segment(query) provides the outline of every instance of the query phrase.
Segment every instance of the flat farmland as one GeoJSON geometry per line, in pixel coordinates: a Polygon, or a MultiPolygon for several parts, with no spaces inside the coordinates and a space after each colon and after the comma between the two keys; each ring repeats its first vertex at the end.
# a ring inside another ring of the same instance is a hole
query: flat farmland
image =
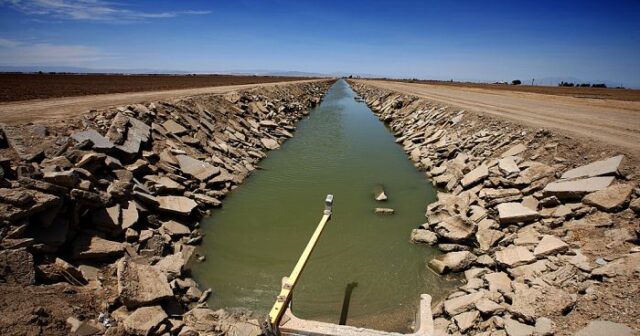
{"type": "Polygon", "coordinates": [[[640,101],[640,90],[629,89],[607,88],[567,87],[532,85],[514,85],[481,83],[459,82],[428,80],[404,80],[405,83],[425,84],[449,87],[492,90],[498,91],[532,93],[580,98],[604,99],[630,101],[640,101]]]}
{"type": "Polygon", "coordinates": [[[6,73],[0,75],[0,102],[5,102],[65,97],[69,97],[102,94],[172,90],[224,86],[293,81],[302,80],[300,77],[211,75],[133,75],[111,74],[16,74],[6,73]]]}

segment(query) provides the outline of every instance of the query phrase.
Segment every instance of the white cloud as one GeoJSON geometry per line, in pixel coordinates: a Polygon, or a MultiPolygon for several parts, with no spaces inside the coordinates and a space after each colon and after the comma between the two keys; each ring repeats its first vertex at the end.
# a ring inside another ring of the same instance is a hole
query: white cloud
{"type": "Polygon", "coordinates": [[[135,21],[142,21],[148,19],[169,18],[181,15],[206,15],[211,11],[190,10],[155,12],[138,11],[125,8],[122,4],[100,0],[0,0],[0,5],[8,6],[29,15],[51,16],[56,18],[77,20],[94,21],[128,22],[135,21]]]}
{"type": "Polygon", "coordinates": [[[87,65],[93,62],[102,61],[113,56],[108,55],[96,48],[79,45],[59,45],[47,43],[30,43],[0,38],[0,64],[16,66],[19,65],[53,65],[70,66],[87,65]]]}
{"type": "Polygon", "coordinates": [[[6,48],[15,47],[19,45],[20,44],[19,42],[3,38],[0,38],[0,48],[6,48]]]}

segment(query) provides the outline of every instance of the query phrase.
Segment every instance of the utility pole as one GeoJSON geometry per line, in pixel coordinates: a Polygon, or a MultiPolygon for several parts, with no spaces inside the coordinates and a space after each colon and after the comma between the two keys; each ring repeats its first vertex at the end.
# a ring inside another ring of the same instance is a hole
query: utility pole
{"type": "Polygon", "coordinates": [[[536,78],[532,78],[531,86],[532,85],[533,87],[535,79],[536,78]]]}

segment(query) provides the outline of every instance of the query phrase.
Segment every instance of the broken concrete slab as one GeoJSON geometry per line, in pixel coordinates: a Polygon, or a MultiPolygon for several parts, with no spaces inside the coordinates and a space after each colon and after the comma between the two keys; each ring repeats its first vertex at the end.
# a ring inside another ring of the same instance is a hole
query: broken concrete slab
{"type": "Polygon", "coordinates": [[[270,150],[274,150],[279,148],[280,147],[279,143],[275,140],[270,138],[261,138],[260,141],[264,147],[270,150]]]}
{"type": "Polygon", "coordinates": [[[550,177],[554,176],[555,172],[555,168],[542,163],[532,162],[530,166],[521,172],[520,173],[515,182],[516,185],[529,185],[539,180],[550,177]]]}
{"type": "Polygon", "coordinates": [[[618,169],[621,163],[624,158],[624,155],[620,155],[603,160],[594,162],[590,164],[578,167],[567,171],[560,177],[563,179],[570,179],[584,177],[593,177],[605,175],[615,175],[618,173],[618,169]]]}
{"type": "Polygon", "coordinates": [[[114,206],[106,208],[99,208],[92,211],[91,216],[91,222],[94,227],[108,232],[117,231],[122,230],[121,223],[121,208],[119,204],[115,204],[114,206]]]}
{"type": "Polygon", "coordinates": [[[480,191],[479,196],[487,201],[487,203],[494,205],[500,203],[511,202],[522,199],[522,192],[518,189],[514,188],[500,189],[489,188],[485,188],[480,191]]]}
{"type": "Polygon", "coordinates": [[[534,327],[526,324],[524,324],[510,318],[504,320],[504,327],[506,332],[508,336],[532,336],[534,332],[534,327]]]}
{"type": "Polygon", "coordinates": [[[39,191],[60,196],[65,194],[68,192],[68,188],[60,186],[40,180],[37,180],[25,177],[19,177],[18,182],[25,188],[39,191]]]}
{"type": "Polygon", "coordinates": [[[536,321],[534,329],[534,335],[539,336],[551,336],[555,334],[555,323],[550,319],[546,317],[542,317],[537,319],[536,320],[536,321]]]}
{"type": "Polygon", "coordinates": [[[72,189],[70,193],[71,199],[82,204],[92,208],[101,207],[105,206],[108,201],[108,198],[105,192],[92,192],[84,190],[78,189],[72,189]]]}
{"type": "Polygon", "coordinates": [[[156,303],[172,297],[173,293],[166,277],[163,273],[151,266],[136,263],[132,260],[126,257],[118,260],[117,267],[118,293],[123,304],[129,309],[156,303]]]}
{"type": "Polygon", "coordinates": [[[158,203],[158,209],[168,212],[177,214],[182,215],[190,215],[195,208],[199,205],[193,200],[187,197],[181,196],[159,196],[154,198],[158,203]]]}
{"type": "Polygon", "coordinates": [[[110,126],[105,135],[106,139],[107,138],[115,144],[118,145],[122,144],[125,141],[127,129],[129,124],[129,119],[123,112],[118,112],[111,120],[110,126]]]}
{"type": "Polygon", "coordinates": [[[467,188],[480,182],[489,176],[489,171],[487,165],[482,164],[477,167],[468,173],[462,178],[461,183],[464,188],[467,188]]]}
{"type": "Polygon", "coordinates": [[[11,205],[19,207],[26,207],[31,205],[36,202],[35,194],[26,190],[16,189],[2,188],[0,191],[0,202],[11,205]]]}
{"type": "Polygon", "coordinates": [[[474,326],[476,321],[479,317],[479,312],[476,310],[466,312],[462,313],[455,316],[453,318],[459,329],[462,334],[474,326]]]}
{"type": "Polygon", "coordinates": [[[569,249],[569,245],[564,242],[558,238],[554,236],[550,235],[544,235],[540,241],[536,246],[533,252],[536,257],[541,257],[555,254],[564,252],[569,249]]]}
{"type": "Polygon", "coordinates": [[[74,259],[95,259],[114,258],[123,255],[124,251],[124,245],[121,243],[104,239],[97,236],[82,235],[75,239],[73,250],[74,259]]]}
{"type": "Polygon", "coordinates": [[[81,321],[74,317],[70,317],[65,321],[71,326],[70,331],[70,335],[77,336],[89,336],[96,335],[104,333],[104,326],[100,325],[98,321],[92,320],[85,320],[81,321]]]}
{"type": "Polygon", "coordinates": [[[375,208],[374,211],[374,213],[384,215],[391,215],[395,213],[395,210],[390,208],[375,208]]]}
{"type": "Polygon", "coordinates": [[[489,290],[493,292],[493,291],[505,294],[512,292],[511,280],[507,274],[503,272],[496,272],[492,273],[484,274],[484,278],[487,282],[489,286],[489,290]]]}
{"type": "Polygon", "coordinates": [[[630,202],[629,207],[632,210],[637,214],[640,214],[640,198],[636,198],[630,202]]]}
{"type": "Polygon", "coordinates": [[[588,194],[582,200],[583,204],[591,205],[602,211],[612,211],[622,209],[629,200],[634,190],[631,185],[623,184],[611,185],[605,189],[588,194]]]}
{"type": "Polygon", "coordinates": [[[434,230],[439,236],[451,241],[456,242],[463,242],[471,238],[476,231],[477,227],[473,222],[462,217],[458,215],[455,216],[447,217],[440,222],[435,225],[434,230]]]}
{"type": "Polygon", "coordinates": [[[144,179],[152,182],[160,186],[163,192],[164,191],[171,193],[177,192],[181,192],[185,190],[185,187],[181,184],[177,182],[166,176],[150,175],[145,175],[144,179]]]}
{"type": "Polygon", "coordinates": [[[505,224],[523,222],[523,223],[530,222],[536,220],[540,216],[538,212],[526,207],[519,203],[502,203],[497,205],[498,214],[499,220],[501,224],[505,224]]]}
{"type": "Polygon", "coordinates": [[[156,269],[165,275],[169,281],[174,279],[180,277],[187,261],[181,252],[178,252],[164,257],[153,266],[156,269]]]}
{"type": "Polygon", "coordinates": [[[222,204],[222,202],[216,198],[204,194],[196,193],[194,195],[193,193],[193,198],[198,202],[202,204],[206,204],[207,206],[216,207],[220,207],[222,204]]]}
{"type": "Polygon", "coordinates": [[[517,144],[513,146],[506,151],[502,153],[500,157],[503,158],[511,156],[515,156],[520,154],[526,150],[527,148],[525,145],[521,144],[517,144]]]}
{"type": "Polygon", "coordinates": [[[498,167],[503,174],[507,176],[514,174],[516,174],[520,172],[520,170],[516,163],[515,159],[513,156],[509,156],[503,158],[499,160],[498,165],[498,167]]]}
{"type": "Polygon", "coordinates": [[[85,169],[91,172],[96,172],[100,167],[104,165],[107,155],[103,153],[90,152],[82,156],[82,157],[75,165],[75,167],[85,169]]]}
{"type": "Polygon", "coordinates": [[[617,323],[608,321],[600,320],[594,320],[590,321],[588,325],[577,332],[574,336],[632,336],[636,334],[633,329],[621,323],[617,323]]]}
{"type": "Polygon", "coordinates": [[[492,247],[504,237],[504,233],[502,231],[490,229],[482,229],[477,232],[475,236],[480,248],[484,251],[488,251],[492,247]]]}
{"type": "Polygon", "coordinates": [[[495,257],[498,262],[511,268],[532,263],[536,258],[526,247],[522,246],[511,245],[506,248],[495,253],[495,257]]]}
{"type": "Polygon", "coordinates": [[[558,181],[547,184],[543,190],[545,197],[551,196],[555,196],[561,199],[571,199],[580,198],[589,193],[605,189],[612,183],[615,177],[611,176],[604,176],[600,177],[592,177],[583,179],[566,181],[558,181]]]}
{"type": "Polygon", "coordinates": [[[483,268],[477,267],[472,267],[464,272],[465,280],[469,281],[474,278],[478,278],[487,273],[491,272],[488,268],[482,267],[483,268]]]}
{"type": "Polygon", "coordinates": [[[143,307],[137,309],[123,321],[123,323],[125,330],[129,335],[144,336],[153,335],[154,333],[161,323],[165,321],[168,317],[165,311],[159,306],[151,306],[149,307],[143,307]]]}
{"type": "Polygon", "coordinates": [[[461,296],[451,299],[444,301],[444,310],[449,316],[453,316],[464,312],[469,310],[473,308],[477,302],[481,300],[484,296],[484,293],[480,292],[473,293],[461,296]]]}
{"type": "Polygon", "coordinates": [[[191,233],[190,229],[185,225],[177,222],[173,220],[168,220],[170,221],[163,222],[161,228],[164,233],[167,234],[173,238],[175,238],[188,235],[191,233]]]}
{"type": "Polygon", "coordinates": [[[134,118],[124,117],[129,126],[124,130],[120,130],[121,136],[126,134],[124,141],[117,142],[118,146],[116,146],[123,160],[132,162],[139,153],[142,145],[148,141],[149,139],[151,128],[143,122],[134,118]]]}
{"type": "Polygon", "coordinates": [[[89,130],[73,134],[71,137],[78,142],[82,142],[86,140],[90,140],[93,145],[92,146],[93,149],[98,151],[103,150],[103,151],[112,149],[115,145],[108,139],[93,129],[89,129],[89,130]]]}
{"type": "Polygon", "coordinates": [[[138,210],[135,201],[128,201],[127,207],[122,209],[122,217],[121,226],[123,230],[125,230],[131,227],[137,223],[139,216],[138,210]]]}
{"type": "Polygon", "coordinates": [[[261,120],[259,121],[259,125],[265,127],[274,129],[278,127],[278,123],[272,120],[264,119],[266,120],[261,120]]]}
{"type": "Polygon", "coordinates": [[[167,131],[175,135],[182,135],[187,133],[188,131],[187,129],[173,120],[169,119],[162,124],[162,127],[167,131]]]}
{"type": "Polygon", "coordinates": [[[214,166],[206,162],[198,160],[186,155],[177,155],[176,158],[178,161],[181,171],[186,174],[198,179],[198,180],[205,181],[216,175],[220,174],[220,168],[214,166]]]}
{"type": "Polygon", "coordinates": [[[460,272],[465,270],[472,265],[477,258],[474,254],[468,251],[459,251],[455,252],[452,252],[440,255],[428,262],[429,267],[439,274],[444,274],[450,272],[460,272]]]}
{"type": "Polygon", "coordinates": [[[69,170],[71,171],[53,172],[45,172],[42,179],[46,182],[65,187],[69,188],[73,188],[77,186],[80,181],[80,179],[75,171],[69,170]]]}
{"type": "Polygon", "coordinates": [[[491,315],[498,314],[504,311],[505,309],[504,307],[496,303],[495,302],[485,298],[484,298],[479,301],[475,303],[475,307],[478,311],[484,315],[491,316],[491,315]]]}
{"type": "Polygon", "coordinates": [[[526,207],[532,210],[537,211],[538,209],[539,202],[535,197],[531,196],[527,196],[523,198],[521,204],[526,207]]]}
{"type": "Polygon", "coordinates": [[[518,267],[510,268],[507,271],[513,278],[518,279],[530,278],[533,276],[539,275],[546,271],[548,267],[548,262],[546,259],[542,259],[535,262],[531,264],[519,266],[518,267]]]}
{"type": "Polygon", "coordinates": [[[433,232],[429,230],[421,229],[413,229],[411,233],[411,235],[410,240],[414,243],[420,243],[429,245],[433,245],[437,243],[438,239],[436,234],[433,232]]]}
{"type": "Polygon", "coordinates": [[[387,201],[388,199],[388,198],[384,190],[383,186],[379,185],[374,188],[374,199],[377,201],[387,201]]]}

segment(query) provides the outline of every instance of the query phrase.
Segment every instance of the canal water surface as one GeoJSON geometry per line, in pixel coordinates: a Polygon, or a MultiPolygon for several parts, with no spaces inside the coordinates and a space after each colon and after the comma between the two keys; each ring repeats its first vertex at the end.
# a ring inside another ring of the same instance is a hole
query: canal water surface
{"type": "Polygon", "coordinates": [[[426,262],[438,253],[435,248],[410,244],[409,239],[410,231],[425,221],[426,206],[435,200],[435,189],[422,173],[415,169],[388,129],[374,115],[365,104],[354,100],[355,93],[344,80],[339,80],[330,88],[323,101],[307,118],[301,121],[294,137],[260,163],[262,170],[257,171],[224,200],[224,206],[202,222],[202,230],[207,234],[199,252],[206,254],[206,261],[194,265],[193,276],[203,285],[214,289],[208,304],[214,308],[245,309],[266,315],[279,292],[281,279],[290,273],[321,218],[326,194],[334,194],[334,212],[294,292],[293,311],[298,317],[337,323],[346,318],[346,324],[390,331],[408,331],[408,326],[414,321],[420,293],[428,293],[437,300],[455,285],[454,281],[442,279],[427,269],[426,262]],[[376,185],[383,185],[390,199],[385,202],[376,202],[372,196],[376,185]],[[375,215],[375,207],[395,208],[395,215],[375,215]]]}

